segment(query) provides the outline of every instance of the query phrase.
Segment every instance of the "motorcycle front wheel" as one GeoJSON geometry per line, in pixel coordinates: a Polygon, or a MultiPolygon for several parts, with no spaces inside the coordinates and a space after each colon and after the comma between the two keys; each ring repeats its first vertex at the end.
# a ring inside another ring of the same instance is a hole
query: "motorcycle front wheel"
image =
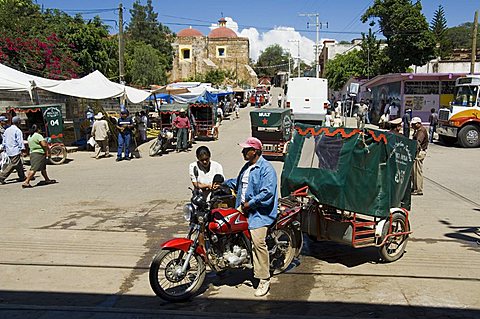
{"type": "Polygon", "coordinates": [[[206,273],[204,260],[199,255],[194,254],[190,260],[189,265],[185,273],[181,274],[180,270],[184,264],[187,255],[184,251],[177,249],[163,249],[154,258],[151,264],[149,274],[150,285],[157,296],[165,300],[175,302],[184,301],[193,297],[200,288],[204,281],[206,273]]]}
{"type": "Polygon", "coordinates": [[[270,258],[270,270],[274,275],[279,274],[285,271],[289,266],[293,260],[295,256],[296,251],[294,247],[294,237],[292,229],[288,228],[284,228],[282,229],[274,229],[267,238],[267,242],[270,258]]]}
{"type": "Polygon", "coordinates": [[[150,147],[149,152],[149,156],[154,156],[162,153],[162,143],[160,139],[157,139],[150,147]]]}

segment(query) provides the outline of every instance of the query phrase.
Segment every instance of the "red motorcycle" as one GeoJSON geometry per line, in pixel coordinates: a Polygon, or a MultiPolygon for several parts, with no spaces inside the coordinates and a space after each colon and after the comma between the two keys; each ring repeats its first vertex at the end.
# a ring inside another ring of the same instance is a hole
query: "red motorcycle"
{"type": "MultiPolygon", "coordinates": [[[[224,196],[213,196],[208,201],[200,190],[194,189],[192,193],[191,202],[185,205],[183,211],[186,220],[190,222],[190,230],[186,238],[174,238],[162,244],[161,249],[154,258],[151,264],[149,274],[150,285],[157,296],[169,301],[183,301],[193,297],[203,284],[206,273],[206,265],[216,272],[234,268],[252,268],[252,255],[251,240],[246,216],[241,212],[233,208],[215,208],[219,202],[225,200],[224,196]]],[[[295,218],[300,211],[301,207],[280,207],[276,222],[269,227],[266,240],[270,257],[270,271],[274,274],[278,274],[286,270],[292,261],[300,252],[303,241],[299,222],[295,218]]]]}

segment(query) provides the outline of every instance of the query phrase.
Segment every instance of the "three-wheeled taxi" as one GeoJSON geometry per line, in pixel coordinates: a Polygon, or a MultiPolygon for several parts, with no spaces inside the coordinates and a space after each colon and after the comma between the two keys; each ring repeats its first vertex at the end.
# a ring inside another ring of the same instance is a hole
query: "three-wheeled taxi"
{"type": "Polygon", "coordinates": [[[215,140],[218,139],[219,133],[217,123],[216,109],[214,103],[191,103],[189,105],[190,113],[195,120],[195,138],[210,138],[215,140]]]}
{"type": "Polygon", "coordinates": [[[329,240],[357,247],[378,247],[380,259],[386,262],[395,261],[403,255],[411,229],[409,221],[410,199],[410,177],[416,153],[416,142],[402,136],[382,131],[324,127],[296,124],[295,129],[284,164],[281,178],[282,206],[301,206],[303,210],[301,217],[302,230],[315,240],[329,240]]]}
{"type": "Polygon", "coordinates": [[[291,113],[291,109],[273,108],[267,109],[263,108],[252,110],[250,113],[252,136],[257,138],[263,143],[262,152],[265,156],[278,157],[283,157],[287,151],[289,141],[291,140],[293,126],[291,113]]]}
{"type": "Polygon", "coordinates": [[[60,105],[34,105],[9,107],[7,110],[11,117],[22,113],[26,116],[25,126],[21,128],[24,133],[24,138],[26,141],[28,129],[35,123],[38,127],[43,127],[44,129],[43,135],[45,136],[50,150],[50,163],[55,164],[60,164],[64,163],[67,157],[67,150],[62,141],[63,137],[63,117],[60,105]]]}

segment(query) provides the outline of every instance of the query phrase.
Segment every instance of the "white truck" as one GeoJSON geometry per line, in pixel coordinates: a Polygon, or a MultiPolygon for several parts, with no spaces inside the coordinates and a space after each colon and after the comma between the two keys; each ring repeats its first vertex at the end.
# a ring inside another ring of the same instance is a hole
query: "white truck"
{"type": "Polygon", "coordinates": [[[328,84],[327,79],[322,78],[302,77],[298,77],[296,78],[289,78],[288,83],[285,106],[291,109],[294,121],[299,122],[304,122],[318,124],[323,123],[326,114],[329,107],[328,94],[328,84]]]}

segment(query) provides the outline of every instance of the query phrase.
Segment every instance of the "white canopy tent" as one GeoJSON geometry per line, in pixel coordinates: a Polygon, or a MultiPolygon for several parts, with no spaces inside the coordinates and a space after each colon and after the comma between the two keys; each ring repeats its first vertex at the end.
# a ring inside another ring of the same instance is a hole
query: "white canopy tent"
{"type": "Polygon", "coordinates": [[[55,93],[82,98],[98,100],[100,99],[117,98],[123,97],[132,103],[140,103],[149,97],[151,93],[147,91],[137,89],[110,81],[103,74],[97,70],[82,78],[69,80],[51,80],[27,74],[21,72],[0,64],[0,90],[17,91],[26,91],[31,93],[34,88],[38,88],[55,93]]]}

